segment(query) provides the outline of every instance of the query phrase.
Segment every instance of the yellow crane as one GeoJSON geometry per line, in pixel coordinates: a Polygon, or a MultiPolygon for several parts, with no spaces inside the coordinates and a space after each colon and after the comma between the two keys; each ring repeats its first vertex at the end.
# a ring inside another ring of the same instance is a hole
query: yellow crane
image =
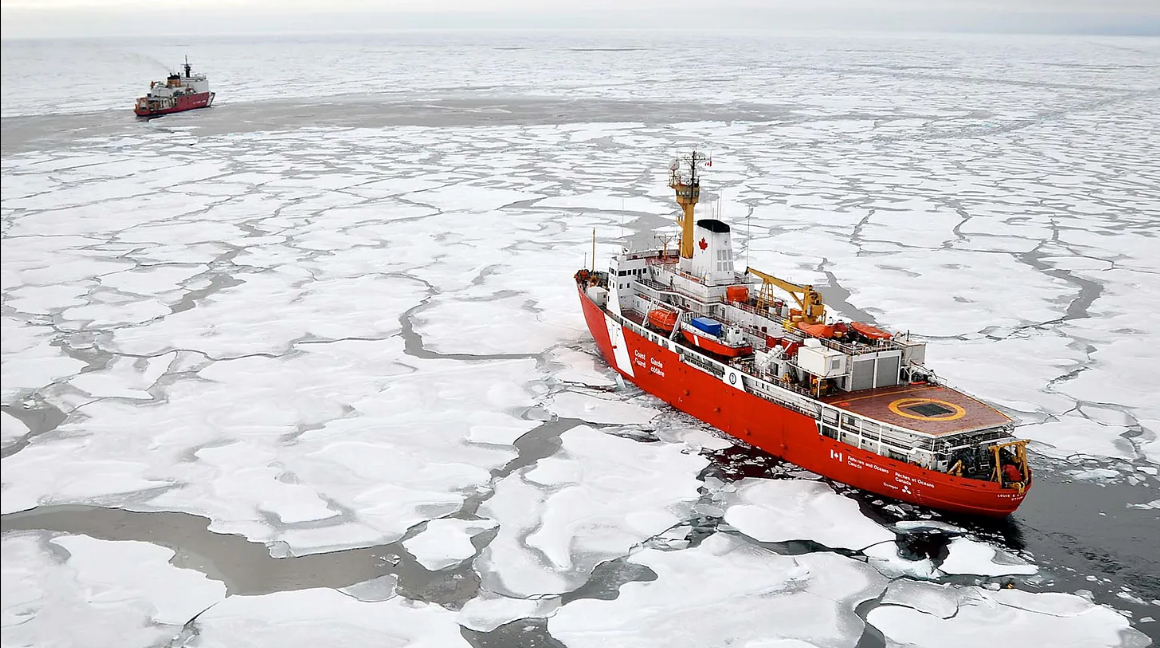
{"type": "Polygon", "coordinates": [[[762,279],[763,284],[756,303],[759,308],[771,306],[774,302],[773,294],[773,287],[777,287],[791,294],[799,306],[802,312],[802,323],[817,324],[824,323],[825,317],[825,307],[821,295],[810,285],[797,285],[748,267],[746,273],[752,274],[762,279]]]}

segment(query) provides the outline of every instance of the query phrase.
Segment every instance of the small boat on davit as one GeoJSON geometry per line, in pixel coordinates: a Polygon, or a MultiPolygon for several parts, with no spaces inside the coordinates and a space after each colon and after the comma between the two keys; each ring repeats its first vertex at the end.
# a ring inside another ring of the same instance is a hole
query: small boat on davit
{"type": "Polygon", "coordinates": [[[938,509],[976,515],[1005,516],[1021,505],[1033,481],[1024,441],[1014,437],[1014,421],[991,406],[950,387],[925,366],[926,343],[862,322],[843,322],[827,316],[822,297],[812,286],[795,284],[751,268],[735,271],[730,226],[717,219],[694,219],[704,157],[696,152],[671,166],[669,183],[681,208],[679,250],[624,251],[611,259],[607,270],[581,269],[574,276],[587,325],[605,360],[626,379],[677,408],[745,442],[815,473],[874,493],[938,509]]]}

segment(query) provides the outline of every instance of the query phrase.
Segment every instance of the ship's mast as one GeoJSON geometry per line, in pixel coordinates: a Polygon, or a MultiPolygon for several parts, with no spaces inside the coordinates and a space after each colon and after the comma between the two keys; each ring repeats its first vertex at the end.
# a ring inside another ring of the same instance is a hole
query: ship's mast
{"type": "Polygon", "coordinates": [[[183,64],[186,79],[191,77],[191,66],[188,62],[188,56],[186,56],[184,66],[183,64]]]}
{"type": "Polygon", "coordinates": [[[706,160],[706,156],[694,150],[691,155],[683,158],[688,164],[689,169],[687,178],[682,175],[680,170],[681,160],[674,161],[670,169],[670,187],[675,190],[677,203],[682,207],[682,213],[678,218],[678,223],[681,227],[680,250],[682,258],[691,259],[694,251],[694,207],[698,203],[700,192],[698,172],[698,167],[700,163],[706,160]]]}

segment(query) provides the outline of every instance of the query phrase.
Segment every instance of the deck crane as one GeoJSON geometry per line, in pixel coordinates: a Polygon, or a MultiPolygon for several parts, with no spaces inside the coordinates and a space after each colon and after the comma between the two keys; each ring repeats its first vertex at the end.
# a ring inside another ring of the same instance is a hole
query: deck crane
{"type": "Polygon", "coordinates": [[[808,324],[823,324],[825,317],[825,308],[821,295],[810,285],[803,286],[791,283],[754,269],[747,267],[746,273],[755,275],[762,280],[763,284],[757,299],[757,304],[759,308],[772,306],[774,299],[772,293],[775,286],[791,294],[799,306],[802,312],[802,322],[808,324]]]}

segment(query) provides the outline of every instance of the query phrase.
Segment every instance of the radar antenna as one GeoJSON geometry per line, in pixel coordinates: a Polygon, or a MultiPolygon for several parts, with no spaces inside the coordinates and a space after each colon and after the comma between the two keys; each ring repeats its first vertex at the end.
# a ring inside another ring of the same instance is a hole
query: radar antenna
{"type": "Polygon", "coordinates": [[[663,246],[662,259],[667,259],[668,255],[667,251],[669,243],[675,238],[677,238],[677,235],[669,233],[662,234],[656,234],[655,238],[661,241],[663,246]]]}

